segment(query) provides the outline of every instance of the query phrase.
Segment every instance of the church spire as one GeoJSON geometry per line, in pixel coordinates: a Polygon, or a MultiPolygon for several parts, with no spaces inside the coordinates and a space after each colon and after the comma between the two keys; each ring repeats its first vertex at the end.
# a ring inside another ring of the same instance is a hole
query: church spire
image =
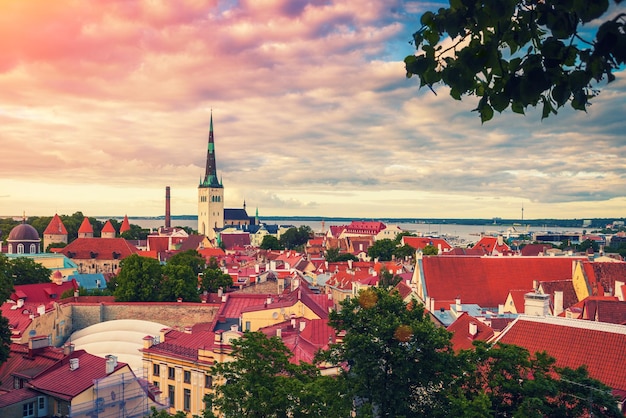
{"type": "Polygon", "coordinates": [[[214,135],[213,126],[212,111],[211,110],[210,123],[210,128],[208,144],[206,165],[205,174],[204,178],[201,185],[209,187],[222,187],[217,177],[216,163],[215,154],[214,135]]]}

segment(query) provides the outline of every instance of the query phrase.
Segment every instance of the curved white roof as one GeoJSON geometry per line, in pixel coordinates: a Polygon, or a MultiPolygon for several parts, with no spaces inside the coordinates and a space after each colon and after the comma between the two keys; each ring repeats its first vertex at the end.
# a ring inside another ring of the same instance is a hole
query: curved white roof
{"type": "Polygon", "coordinates": [[[136,374],[142,374],[142,357],[139,350],[143,347],[143,338],[148,335],[153,336],[159,335],[161,329],[166,328],[166,326],[155,322],[139,320],[117,320],[107,321],[96,324],[75,332],[71,335],[70,340],[76,349],[83,349],[91,354],[103,357],[110,354],[116,356],[120,362],[127,363],[136,374]]]}

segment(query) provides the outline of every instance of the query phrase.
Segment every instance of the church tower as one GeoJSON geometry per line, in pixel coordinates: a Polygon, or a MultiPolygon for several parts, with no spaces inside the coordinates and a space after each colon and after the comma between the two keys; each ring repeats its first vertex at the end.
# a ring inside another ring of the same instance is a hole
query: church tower
{"type": "Polygon", "coordinates": [[[217,176],[212,115],[211,112],[210,123],[210,128],[207,155],[205,174],[198,187],[198,233],[212,239],[216,237],[215,228],[224,228],[224,190],[222,185],[217,176]]]}

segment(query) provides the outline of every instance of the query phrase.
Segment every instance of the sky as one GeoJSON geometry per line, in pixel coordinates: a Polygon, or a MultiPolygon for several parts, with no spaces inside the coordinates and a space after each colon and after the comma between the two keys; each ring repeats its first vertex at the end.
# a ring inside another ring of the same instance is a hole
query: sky
{"type": "Polygon", "coordinates": [[[163,216],[166,185],[171,187],[171,215],[197,215],[197,186],[204,173],[210,118],[213,114],[217,169],[224,186],[226,207],[241,208],[245,200],[250,216],[258,209],[260,216],[313,216],[369,218],[506,218],[523,219],[626,217],[626,73],[618,71],[616,81],[603,87],[587,113],[563,108],[558,115],[541,121],[540,109],[522,116],[506,111],[481,126],[473,96],[455,102],[441,85],[436,95],[405,76],[403,58],[416,52],[409,42],[423,12],[440,7],[434,2],[387,0],[101,0],[0,0],[0,216],[71,214],[80,211],[87,216],[163,216]]]}

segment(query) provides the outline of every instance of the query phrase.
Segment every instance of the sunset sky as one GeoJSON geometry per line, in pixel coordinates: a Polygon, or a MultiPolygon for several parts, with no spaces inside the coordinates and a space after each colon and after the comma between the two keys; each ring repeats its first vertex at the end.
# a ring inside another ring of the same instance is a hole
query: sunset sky
{"type": "Polygon", "coordinates": [[[482,126],[472,97],[456,102],[439,86],[436,95],[405,76],[403,58],[415,52],[409,42],[423,12],[440,7],[436,2],[381,0],[140,0],[0,0],[0,215],[50,216],[81,211],[88,216],[163,215],[165,187],[170,185],[172,215],[197,214],[197,185],[204,172],[211,109],[213,114],[218,174],[224,183],[226,207],[240,208],[244,199],[251,216],[257,207],[261,216],[393,217],[520,218],[523,206],[525,219],[626,217],[626,75],[622,70],[594,101],[587,114],[566,109],[542,122],[540,110],[528,112],[525,117],[506,112],[482,126]]]}

